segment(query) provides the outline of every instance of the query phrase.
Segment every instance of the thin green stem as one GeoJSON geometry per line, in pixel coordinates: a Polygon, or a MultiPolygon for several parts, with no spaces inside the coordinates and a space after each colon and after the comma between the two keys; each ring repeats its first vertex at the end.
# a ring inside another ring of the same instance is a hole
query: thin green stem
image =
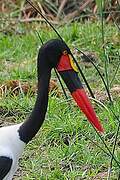
{"type": "MultiPolygon", "coordinates": [[[[114,80],[116,76],[120,66],[120,55],[119,57],[119,62],[116,69],[115,68],[115,72],[112,79],[109,84],[111,84],[109,86],[111,87],[114,80]]],[[[118,53],[119,53],[119,52],[118,51],[118,53]]]]}
{"type": "MultiPolygon", "coordinates": [[[[115,139],[113,147],[112,154],[114,155],[117,142],[117,138],[119,133],[120,127],[120,120],[118,126],[117,131],[115,137],[115,139]]],[[[110,170],[108,174],[108,180],[110,180],[111,172],[113,160],[113,156],[111,157],[110,166],[110,170]]]]}
{"type": "Polygon", "coordinates": [[[36,29],[36,32],[40,41],[41,41],[42,46],[43,45],[43,41],[38,31],[36,29]]]}
{"type": "Polygon", "coordinates": [[[109,57],[106,51],[105,46],[103,50],[104,51],[105,63],[105,74],[106,82],[108,90],[110,89],[109,82],[109,75],[108,71],[109,67],[109,57]]]}
{"type": "Polygon", "coordinates": [[[102,42],[103,46],[105,41],[104,40],[104,19],[103,12],[104,2],[105,4],[104,0],[100,0],[100,8],[101,22],[101,28],[102,38],[102,42]]]}

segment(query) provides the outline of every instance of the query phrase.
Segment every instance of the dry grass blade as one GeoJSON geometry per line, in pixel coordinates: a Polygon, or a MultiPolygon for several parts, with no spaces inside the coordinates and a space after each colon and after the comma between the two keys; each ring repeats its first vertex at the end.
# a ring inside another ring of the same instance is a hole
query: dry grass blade
{"type": "Polygon", "coordinates": [[[65,17],[65,21],[68,21],[79,15],[81,11],[83,11],[89,4],[90,2],[91,4],[92,0],[88,0],[83,3],[82,4],[79,8],[79,10],[75,10],[74,12],[70,13],[65,17]]]}
{"type": "MultiPolygon", "coordinates": [[[[97,14],[99,12],[99,8],[96,3],[97,1],[96,2],[91,0],[75,1],[77,0],[71,1],[73,0],[67,1],[69,0],[53,1],[54,0],[47,1],[49,0],[42,1],[38,0],[40,1],[34,1],[37,6],[42,13],[43,14],[50,20],[54,21],[57,19],[58,21],[58,19],[63,21],[63,19],[64,17],[66,21],[68,20],[70,21],[74,19],[72,18],[79,18],[79,16],[82,20],[86,19],[90,19],[93,20],[98,18],[101,15],[97,14]],[[85,14],[84,15],[84,16],[81,15],[85,14]]],[[[30,18],[38,18],[38,13],[26,5],[25,0],[21,1],[13,1],[15,0],[3,1],[4,0],[0,1],[0,12],[6,16],[8,14],[11,16],[15,12],[16,16],[12,18],[25,19],[27,14],[30,18]]],[[[103,10],[104,16],[107,22],[113,21],[114,18],[114,23],[116,20],[116,24],[117,26],[120,20],[119,15],[120,14],[119,7],[119,1],[117,0],[111,0],[113,1],[109,1],[109,4],[106,0],[105,5],[105,6],[103,10]]]]}
{"type": "Polygon", "coordinates": [[[68,0],[63,0],[60,5],[58,10],[57,17],[58,19],[59,17],[60,16],[62,11],[68,0]]]}

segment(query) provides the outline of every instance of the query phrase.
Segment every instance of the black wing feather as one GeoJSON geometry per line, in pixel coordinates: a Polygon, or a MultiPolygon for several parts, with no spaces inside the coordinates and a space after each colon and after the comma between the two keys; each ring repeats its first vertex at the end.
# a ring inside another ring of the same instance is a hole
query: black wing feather
{"type": "Polygon", "coordinates": [[[8,157],[2,156],[0,156],[0,180],[4,180],[2,179],[7,175],[11,168],[13,160],[8,157]]]}

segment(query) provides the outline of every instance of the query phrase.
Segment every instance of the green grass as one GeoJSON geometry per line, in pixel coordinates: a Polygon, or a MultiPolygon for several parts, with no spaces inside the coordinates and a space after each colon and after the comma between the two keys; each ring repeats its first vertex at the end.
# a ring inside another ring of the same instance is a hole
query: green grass
{"type": "MultiPolygon", "coordinates": [[[[105,148],[98,136],[81,112],[71,103],[71,110],[68,104],[61,95],[58,99],[58,97],[50,95],[48,109],[45,121],[39,132],[33,140],[28,144],[20,161],[20,169],[15,178],[17,180],[31,180],[35,179],[46,180],[65,180],[69,179],[73,180],[86,179],[92,179],[100,172],[104,173],[108,171],[108,167],[111,159],[88,139],[90,138],[105,149],[105,148]]],[[[27,81],[33,84],[36,82],[36,59],[39,47],[42,45],[35,32],[36,27],[44,42],[51,38],[55,38],[56,36],[50,29],[44,25],[44,28],[36,24],[33,28],[21,26],[20,28],[26,33],[22,35],[15,35],[14,33],[6,35],[0,32],[0,84],[4,84],[8,80],[21,80],[22,82],[27,81]]],[[[104,61],[105,59],[102,46],[101,29],[100,22],[94,23],[84,23],[86,24],[75,23],[58,28],[59,32],[71,48],[72,50],[76,47],[82,50],[87,50],[96,52],[98,56],[97,65],[104,75],[104,61]]],[[[10,93],[0,98],[0,105],[1,109],[6,110],[6,113],[2,112],[0,116],[0,119],[4,120],[3,124],[6,123],[17,123],[23,121],[28,115],[32,108],[33,108],[36,96],[32,96],[20,94],[17,96],[11,96],[10,93]]],[[[108,146],[112,151],[112,147],[118,122],[114,117],[110,110],[110,106],[108,102],[104,102],[108,111],[104,108],[94,104],[97,114],[100,118],[105,128],[105,133],[103,137],[108,146]]],[[[120,48],[118,41],[119,34],[114,26],[106,24],[105,27],[105,41],[108,45],[107,52],[111,58],[109,65],[109,78],[112,79],[112,75],[116,68],[119,62],[119,58],[117,54],[120,48]]],[[[81,64],[81,67],[86,76],[88,81],[93,89],[103,91],[104,87],[98,75],[95,71],[93,67],[89,68],[85,68],[84,64],[81,64]]],[[[118,116],[120,113],[120,98],[116,97],[114,101],[115,112],[118,116]]],[[[117,173],[119,169],[113,160],[113,169],[111,179],[117,179],[117,173]]],[[[115,153],[118,160],[120,161],[120,146],[119,142],[120,134],[119,136],[115,153]]],[[[120,83],[120,70],[118,70],[112,85],[120,83]]],[[[80,61],[79,56],[77,61],[80,61]]]]}

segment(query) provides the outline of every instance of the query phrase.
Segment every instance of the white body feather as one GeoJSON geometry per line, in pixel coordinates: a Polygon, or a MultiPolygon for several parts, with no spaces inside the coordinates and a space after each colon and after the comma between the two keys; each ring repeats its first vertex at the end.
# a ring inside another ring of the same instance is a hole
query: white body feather
{"type": "Polygon", "coordinates": [[[14,174],[17,168],[17,166],[19,158],[20,158],[25,146],[25,144],[22,140],[21,142],[19,135],[18,130],[21,124],[16,124],[18,125],[13,125],[6,127],[4,127],[0,128],[0,156],[3,156],[11,158],[13,161],[11,168],[9,172],[5,178],[2,180],[12,180],[14,174]]]}

